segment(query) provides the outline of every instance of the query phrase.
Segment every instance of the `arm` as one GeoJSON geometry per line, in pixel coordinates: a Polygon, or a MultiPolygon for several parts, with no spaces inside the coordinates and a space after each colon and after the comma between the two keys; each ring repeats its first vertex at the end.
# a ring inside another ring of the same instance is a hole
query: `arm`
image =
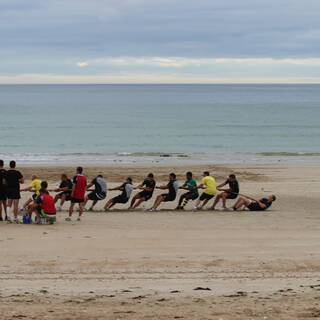
{"type": "Polygon", "coordinates": [[[219,188],[223,188],[228,182],[229,181],[225,181],[225,182],[217,186],[217,189],[221,191],[226,191],[219,188]]]}
{"type": "Polygon", "coordinates": [[[205,189],[205,185],[202,183],[198,185],[197,188],[200,189],[205,189]]]}
{"type": "Polygon", "coordinates": [[[21,192],[30,191],[30,192],[34,191],[31,186],[26,188],[20,189],[21,192]]]}
{"type": "Polygon", "coordinates": [[[123,190],[123,186],[122,185],[114,188],[108,188],[109,191],[114,191],[118,190],[122,191],[123,190]]]}
{"type": "Polygon", "coordinates": [[[157,186],[154,188],[158,189],[162,189],[163,190],[168,189],[168,186],[166,185],[164,186],[157,186]]]}

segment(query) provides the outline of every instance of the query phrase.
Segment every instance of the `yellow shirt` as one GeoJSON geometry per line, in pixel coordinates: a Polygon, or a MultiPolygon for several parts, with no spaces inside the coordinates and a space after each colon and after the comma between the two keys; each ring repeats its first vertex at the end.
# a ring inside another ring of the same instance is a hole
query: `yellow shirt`
{"type": "Polygon", "coordinates": [[[41,180],[39,179],[34,179],[33,181],[32,179],[30,186],[31,186],[33,190],[35,190],[36,195],[40,195],[41,184],[41,180]]]}
{"type": "Polygon", "coordinates": [[[215,179],[211,176],[207,176],[202,179],[202,184],[206,186],[206,190],[205,188],[204,193],[211,195],[215,195],[217,193],[216,184],[216,183],[215,179]]]}

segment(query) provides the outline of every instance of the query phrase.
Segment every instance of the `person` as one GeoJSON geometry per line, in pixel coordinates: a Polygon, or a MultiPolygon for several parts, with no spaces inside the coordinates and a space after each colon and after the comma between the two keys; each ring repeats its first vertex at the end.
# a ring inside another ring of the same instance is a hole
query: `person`
{"type": "Polygon", "coordinates": [[[152,198],[153,194],[156,184],[153,173],[149,173],[147,177],[144,180],[136,189],[142,189],[142,191],[135,195],[132,200],[129,209],[134,209],[138,207],[142,202],[147,201],[152,198]]]}
{"type": "Polygon", "coordinates": [[[100,173],[98,176],[93,179],[89,185],[88,184],[87,190],[92,192],[88,194],[85,198],[84,207],[88,201],[89,200],[93,201],[89,211],[93,211],[94,207],[97,203],[98,201],[103,200],[106,198],[107,194],[107,185],[106,181],[103,176],[100,173]],[[94,190],[90,190],[90,186],[91,187],[94,186],[94,190]]]}
{"type": "Polygon", "coordinates": [[[200,189],[204,189],[204,190],[199,199],[197,200],[195,208],[197,210],[201,210],[208,202],[210,200],[214,197],[217,192],[215,177],[210,176],[210,172],[206,171],[204,172],[203,173],[203,178],[200,185],[197,187],[200,189]]]}
{"type": "Polygon", "coordinates": [[[2,160],[0,160],[0,221],[1,221],[5,220],[6,222],[8,218],[7,215],[7,173],[5,169],[4,168],[4,161],[2,160]],[[5,217],[3,218],[2,213],[2,209],[3,209],[5,217]]]}
{"type": "Polygon", "coordinates": [[[37,219],[36,223],[40,224],[41,222],[41,218],[43,218],[47,220],[49,224],[52,224],[56,222],[56,209],[54,199],[49,193],[47,189],[48,184],[44,181],[46,184],[41,185],[44,187],[40,190],[40,196],[36,198],[35,203],[36,201],[35,211],[37,218],[37,219]]]}
{"type": "Polygon", "coordinates": [[[24,203],[22,210],[21,208],[21,212],[22,211],[26,210],[30,204],[31,206],[33,202],[34,204],[34,200],[40,195],[41,183],[41,181],[37,175],[32,175],[30,186],[19,191],[23,192],[27,191],[35,193],[24,203]]]}
{"type": "Polygon", "coordinates": [[[182,189],[187,190],[187,192],[181,195],[176,210],[184,210],[184,209],[187,204],[189,200],[196,200],[199,196],[197,185],[197,182],[194,178],[193,180],[193,176],[192,172],[187,172],[186,175],[186,179],[185,183],[178,189],[182,189]]]}
{"type": "Polygon", "coordinates": [[[7,200],[8,198],[7,207],[14,210],[13,211],[14,217],[13,222],[18,222],[18,212],[19,202],[21,197],[20,192],[20,184],[24,184],[24,180],[23,176],[20,171],[16,170],[16,162],[14,161],[10,161],[10,165],[9,163],[10,168],[7,172],[7,200]]]}
{"type": "Polygon", "coordinates": [[[65,201],[70,201],[71,199],[71,195],[73,184],[66,174],[62,174],[61,176],[61,180],[60,184],[58,188],[54,189],[54,192],[60,192],[55,196],[54,200],[56,204],[60,198],[60,204],[58,208],[58,211],[62,211],[63,203],[64,205],[65,201]]]}
{"type": "Polygon", "coordinates": [[[276,199],[276,195],[271,195],[269,196],[258,200],[247,196],[241,196],[237,201],[233,207],[233,210],[236,211],[242,208],[243,207],[248,209],[251,211],[263,211],[269,208],[276,199]]]}
{"type": "Polygon", "coordinates": [[[218,186],[217,189],[222,192],[217,195],[211,208],[213,210],[215,210],[216,205],[218,204],[221,199],[222,199],[222,205],[223,209],[227,210],[226,204],[226,200],[229,199],[235,199],[237,198],[240,191],[239,184],[236,178],[236,174],[230,174],[227,180],[223,183],[218,186]],[[225,189],[221,189],[228,184],[229,188],[225,189]]]}
{"type": "Polygon", "coordinates": [[[69,209],[69,216],[64,220],[69,221],[71,221],[71,219],[73,212],[75,204],[79,204],[79,215],[77,220],[80,221],[83,213],[84,207],[85,195],[87,187],[87,180],[85,175],[83,175],[83,168],[81,167],[77,167],[76,172],[76,176],[74,176],[73,181],[73,185],[71,195],[71,203],[69,209]]]}
{"type": "Polygon", "coordinates": [[[177,182],[175,173],[170,173],[169,177],[169,181],[167,185],[163,186],[155,187],[158,189],[164,190],[168,189],[168,193],[158,195],[155,201],[153,206],[148,210],[151,211],[156,211],[162,202],[170,202],[175,200],[176,198],[177,192],[179,188],[178,182],[177,182]]]}
{"type": "Polygon", "coordinates": [[[124,204],[128,202],[132,193],[134,187],[133,186],[133,182],[131,177],[128,177],[124,183],[120,186],[113,188],[107,189],[110,191],[114,191],[118,190],[123,192],[119,195],[109,200],[104,207],[105,212],[106,211],[110,209],[116,204],[121,203],[119,204],[124,204]]]}

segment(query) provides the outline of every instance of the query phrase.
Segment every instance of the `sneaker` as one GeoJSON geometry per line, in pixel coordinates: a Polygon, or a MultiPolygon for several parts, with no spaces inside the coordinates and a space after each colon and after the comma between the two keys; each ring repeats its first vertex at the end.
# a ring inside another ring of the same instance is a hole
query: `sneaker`
{"type": "Polygon", "coordinates": [[[71,219],[72,218],[69,217],[65,218],[65,221],[71,221],[71,219]]]}
{"type": "Polygon", "coordinates": [[[81,221],[81,218],[79,217],[78,216],[77,221],[81,221]]]}

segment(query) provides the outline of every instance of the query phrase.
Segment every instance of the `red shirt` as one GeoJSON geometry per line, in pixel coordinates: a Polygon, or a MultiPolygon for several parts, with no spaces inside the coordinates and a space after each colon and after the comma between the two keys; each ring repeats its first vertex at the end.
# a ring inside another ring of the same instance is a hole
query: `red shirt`
{"type": "Polygon", "coordinates": [[[41,207],[45,213],[50,215],[51,214],[56,214],[56,210],[55,206],[54,199],[50,194],[43,194],[41,197],[41,202],[42,200],[41,207]]]}
{"type": "Polygon", "coordinates": [[[81,174],[79,174],[75,176],[73,180],[74,188],[72,195],[72,197],[79,200],[83,200],[84,199],[87,187],[87,180],[85,176],[81,174]]]}

